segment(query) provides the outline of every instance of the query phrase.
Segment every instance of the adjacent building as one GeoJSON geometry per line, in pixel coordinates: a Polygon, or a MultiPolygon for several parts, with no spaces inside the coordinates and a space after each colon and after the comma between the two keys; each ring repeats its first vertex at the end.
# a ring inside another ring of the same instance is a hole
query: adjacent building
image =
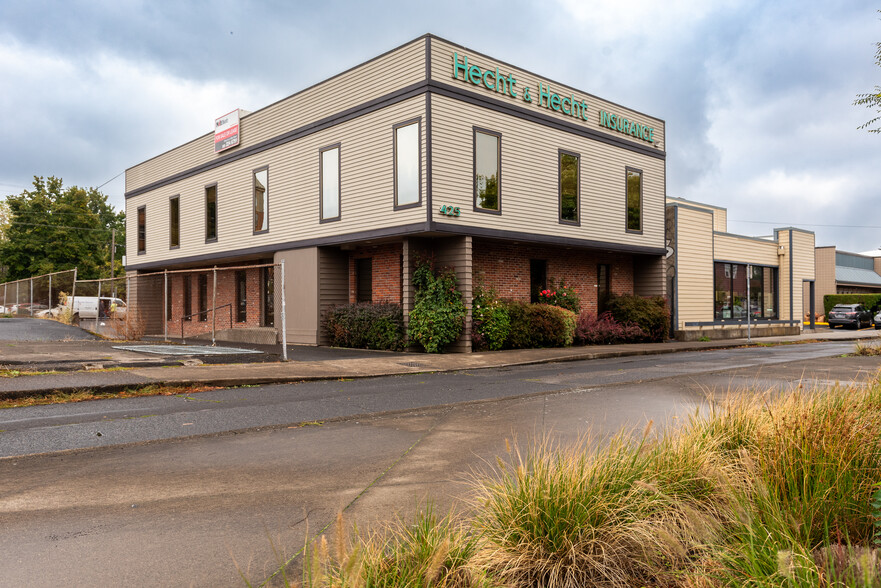
{"type": "Polygon", "coordinates": [[[814,298],[814,303],[817,313],[824,314],[823,296],[830,294],[854,294],[881,293],[881,256],[871,254],[875,252],[858,254],[838,251],[835,246],[816,247],[815,259],[816,287],[814,298]]]}

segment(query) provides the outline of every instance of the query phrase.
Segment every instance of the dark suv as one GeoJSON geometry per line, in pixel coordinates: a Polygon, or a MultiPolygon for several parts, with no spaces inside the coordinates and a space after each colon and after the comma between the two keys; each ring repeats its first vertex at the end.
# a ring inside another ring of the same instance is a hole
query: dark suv
{"type": "Polygon", "coordinates": [[[827,321],[830,329],[840,325],[845,325],[857,329],[870,326],[872,323],[872,313],[859,304],[838,304],[831,309],[827,316],[827,321]]]}

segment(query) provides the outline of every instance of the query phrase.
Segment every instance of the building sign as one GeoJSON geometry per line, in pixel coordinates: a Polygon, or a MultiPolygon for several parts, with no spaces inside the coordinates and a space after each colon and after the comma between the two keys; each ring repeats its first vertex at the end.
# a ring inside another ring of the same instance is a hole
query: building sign
{"type": "Polygon", "coordinates": [[[218,153],[227,149],[238,145],[240,136],[239,129],[239,110],[237,109],[215,120],[214,151],[218,153]]]}
{"type": "MultiPolygon", "coordinates": [[[[462,80],[476,86],[481,86],[488,90],[514,98],[520,97],[522,101],[584,121],[588,121],[588,104],[584,99],[578,100],[572,92],[569,96],[562,96],[552,91],[550,85],[539,82],[537,88],[523,87],[517,89],[517,82],[512,73],[502,73],[497,66],[495,69],[484,69],[477,65],[469,62],[467,56],[463,55],[461,60],[454,51],[452,77],[457,80],[462,80]]],[[[632,122],[618,115],[600,111],[600,126],[613,130],[653,143],[653,135],[654,129],[638,123],[632,122]]]]}

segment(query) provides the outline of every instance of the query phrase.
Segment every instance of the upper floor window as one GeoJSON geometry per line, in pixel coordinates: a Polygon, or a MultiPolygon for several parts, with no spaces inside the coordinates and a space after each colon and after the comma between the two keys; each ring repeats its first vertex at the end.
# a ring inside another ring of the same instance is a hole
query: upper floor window
{"type": "Polygon", "coordinates": [[[140,206],[137,210],[137,253],[142,254],[146,252],[146,215],[145,206],[140,206]]]}
{"type": "Polygon", "coordinates": [[[320,150],[320,194],[321,222],[340,219],[340,143],[320,150]]]}
{"type": "Polygon", "coordinates": [[[418,205],[421,200],[420,163],[420,123],[418,119],[394,126],[394,156],[395,174],[394,178],[395,200],[395,207],[404,207],[418,205]]]}
{"type": "Polygon", "coordinates": [[[579,190],[580,154],[559,150],[559,218],[561,223],[578,225],[580,221],[579,212],[579,190]]]}
{"type": "Polygon", "coordinates": [[[176,248],[180,246],[180,201],[179,194],[170,198],[169,203],[169,220],[170,240],[169,244],[170,248],[176,248]]]}
{"type": "Polygon", "coordinates": [[[626,203],[627,209],[626,230],[629,232],[642,232],[642,171],[631,168],[626,168],[626,203]]]}
{"type": "Polygon", "coordinates": [[[217,184],[205,187],[206,229],[206,242],[217,240],[218,235],[217,224],[218,226],[217,209],[217,184]]]}
{"type": "Polygon", "coordinates": [[[501,179],[500,174],[500,149],[501,135],[495,132],[474,128],[474,209],[478,211],[495,212],[501,213],[500,192],[501,179]]]}
{"type": "Polygon", "coordinates": [[[263,232],[268,231],[268,200],[269,196],[268,189],[268,168],[263,168],[253,172],[253,190],[254,212],[254,233],[263,232]]]}

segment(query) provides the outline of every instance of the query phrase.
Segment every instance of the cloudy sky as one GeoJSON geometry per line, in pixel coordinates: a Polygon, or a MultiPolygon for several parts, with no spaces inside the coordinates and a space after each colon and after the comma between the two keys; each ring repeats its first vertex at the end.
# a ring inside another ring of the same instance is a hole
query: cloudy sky
{"type": "Polygon", "coordinates": [[[751,235],[769,234],[774,226],[797,225],[817,232],[817,245],[837,245],[841,250],[862,251],[881,247],[881,135],[857,129],[873,112],[852,105],[855,95],[881,84],[881,69],[874,64],[875,43],[881,40],[881,2],[861,1],[594,0],[397,2],[281,1],[3,0],[0,5],[0,196],[23,191],[35,175],[63,177],[66,185],[100,186],[116,207],[124,207],[122,172],[128,167],[212,130],[215,117],[238,107],[255,110],[427,32],[432,33],[558,81],[664,119],[667,124],[667,193],[729,208],[729,231],[751,235]]]}

